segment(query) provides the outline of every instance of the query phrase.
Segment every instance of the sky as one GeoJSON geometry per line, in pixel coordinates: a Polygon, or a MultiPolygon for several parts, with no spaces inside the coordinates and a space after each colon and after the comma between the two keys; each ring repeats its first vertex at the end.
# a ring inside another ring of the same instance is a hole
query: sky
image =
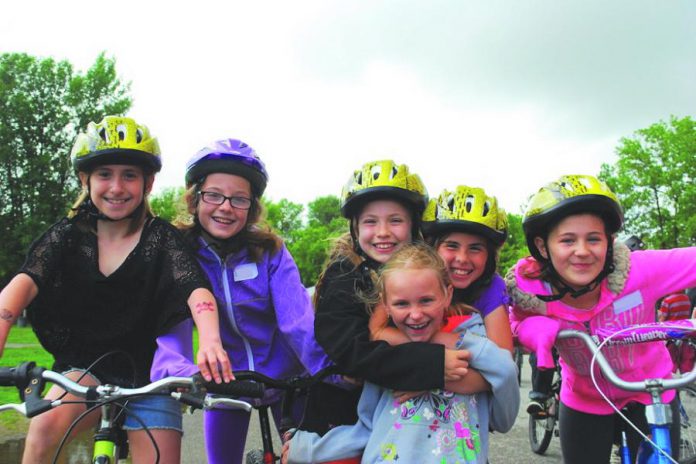
{"type": "Polygon", "coordinates": [[[149,2],[126,0],[116,2],[23,0],[4,3],[0,20],[0,53],[17,52],[70,61],[78,71],[87,71],[101,51],[115,60],[120,79],[131,84],[133,105],[128,115],[147,125],[160,142],[164,166],[155,183],[155,190],[182,185],[186,160],[213,139],[239,138],[255,148],[269,170],[268,198],[306,204],[321,195],[338,195],[353,171],[370,160],[392,159],[420,175],[432,197],[459,184],[483,187],[510,212],[520,213],[528,197],[544,184],[566,173],[598,174],[602,163],[614,163],[619,139],[672,116],[696,116],[696,2],[689,0],[660,1],[630,0],[446,0],[414,1],[346,0],[149,2]]]}

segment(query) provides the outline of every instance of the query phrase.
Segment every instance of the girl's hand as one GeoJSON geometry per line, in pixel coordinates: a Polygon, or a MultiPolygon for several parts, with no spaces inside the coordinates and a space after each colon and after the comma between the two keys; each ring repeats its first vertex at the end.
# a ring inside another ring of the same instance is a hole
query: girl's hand
{"type": "Polygon", "coordinates": [[[373,310],[368,326],[370,331],[371,336],[371,340],[380,339],[380,335],[383,330],[387,327],[388,323],[388,314],[386,310],[384,305],[380,302],[373,310]]]}
{"type": "Polygon", "coordinates": [[[426,393],[425,391],[394,391],[393,395],[398,403],[401,404],[411,399],[426,393]]]}
{"type": "Polygon", "coordinates": [[[290,442],[286,441],[282,446],[281,459],[281,464],[286,464],[288,463],[288,459],[290,442]]]}
{"type": "Polygon", "coordinates": [[[203,377],[207,381],[213,380],[218,384],[224,381],[226,383],[234,379],[229,358],[222,346],[220,340],[205,340],[201,338],[199,343],[199,347],[197,355],[197,364],[203,377]]]}
{"type": "Polygon", "coordinates": [[[462,379],[468,372],[469,360],[471,356],[469,350],[457,350],[445,349],[445,381],[457,381],[462,379]]]}

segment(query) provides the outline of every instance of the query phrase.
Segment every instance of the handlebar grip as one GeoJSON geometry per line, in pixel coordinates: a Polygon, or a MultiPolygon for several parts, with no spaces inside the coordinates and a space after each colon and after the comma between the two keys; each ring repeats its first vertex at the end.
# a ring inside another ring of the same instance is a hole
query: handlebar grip
{"type": "Polygon", "coordinates": [[[9,367],[0,367],[0,386],[8,387],[11,386],[15,386],[15,368],[9,367]]]}
{"type": "Polygon", "coordinates": [[[211,382],[204,382],[203,385],[209,393],[213,393],[236,397],[244,397],[263,398],[265,390],[262,384],[249,381],[230,381],[232,382],[218,384],[211,382]]]}
{"type": "Polygon", "coordinates": [[[29,361],[31,362],[24,362],[15,367],[0,367],[0,386],[14,386],[21,390],[25,388],[29,381],[29,379],[36,375],[40,376],[44,368],[36,368],[36,363],[29,361]]]}

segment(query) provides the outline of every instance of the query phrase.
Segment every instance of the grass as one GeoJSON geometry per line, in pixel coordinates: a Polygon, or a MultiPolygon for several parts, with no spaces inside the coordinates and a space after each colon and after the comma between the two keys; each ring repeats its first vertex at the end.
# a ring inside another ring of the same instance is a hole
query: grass
{"type": "MultiPolygon", "coordinates": [[[[9,335],[0,363],[4,367],[13,367],[25,361],[33,361],[40,366],[50,368],[53,363],[53,357],[42,348],[35,336],[31,328],[23,327],[13,327],[9,335]]],[[[13,432],[24,432],[28,423],[27,419],[17,413],[4,413],[0,415],[0,429],[4,431],[13,432]]],[[[0,388],[0,404],[13,403],[21,402],[17,388],[5,388],[0,388]]]]}
{"type": "MultiPolygon", "coordinates": [[[[38,366],[49,368],[53,365],[54,359],[49,353],[45,351],[38,341],[32,329],[27,327],[15,327],[11,330],[0,362],[0,366],[7,367],[14,367],[25,361],[34,361],[38,366]]],[[[19,414],[5,412],[0,415],[0,436],[6,432],[22,432],[26,431],[28,420],[19,414]]],[[[0,404],[15,403],[21,402],[16,388],[0,387],[0,404]]],[[[198,344],[197,332],[194,332],[194,353],[196,352],[198,344]]]]}

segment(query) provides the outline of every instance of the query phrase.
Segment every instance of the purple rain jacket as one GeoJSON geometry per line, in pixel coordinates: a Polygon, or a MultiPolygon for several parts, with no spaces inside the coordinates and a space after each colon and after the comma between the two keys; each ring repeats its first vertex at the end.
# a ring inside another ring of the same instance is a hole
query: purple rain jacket
{"type": "MultiPolygon", "coordinates": [[[[220,315],[220,334],[223,346],[227,352],[234,370],[254,370],[274,378],[285,378],[306,373],[313,374],[332,364],[314,337],[314,312],[309,295],[301,282],[299,272],[292,257],[284,245],[273,255],[266,251],[260,263],[252,262],[246,248],[222,260],[202,238],[198,237],[197,259],[208,277],[217,302],[220,315]]],[[[151,376],[154,381],[170,375],[188,376],[198,372],[197,366],[192,363],[192,323],[190,319],[178,325],[168,334],[158,338],[158,348],[153,361],[151,376]]]]}

